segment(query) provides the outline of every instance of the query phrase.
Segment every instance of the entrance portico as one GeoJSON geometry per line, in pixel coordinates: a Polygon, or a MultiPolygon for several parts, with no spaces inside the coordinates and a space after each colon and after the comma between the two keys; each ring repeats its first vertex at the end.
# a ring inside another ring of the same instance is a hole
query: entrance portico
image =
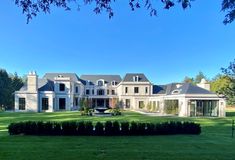
{"type": "Polygon", "coordinates": [[[90,100],[92,108],[113,108],[117,102],[117,98],[109,97],[94,97],[90,98],[90,100]]]}

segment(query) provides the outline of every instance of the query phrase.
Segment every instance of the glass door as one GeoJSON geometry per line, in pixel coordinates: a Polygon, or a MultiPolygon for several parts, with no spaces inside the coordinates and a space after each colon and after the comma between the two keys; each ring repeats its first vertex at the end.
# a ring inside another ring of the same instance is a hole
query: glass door
{"type": "Polygon", "coordinates": [[[191,117],[196,116],[196,101],[191,101],[190,104],[190,115],[191,117]]]}
{"type": "Polygon", "coordinates": [[[196,116],[203,116],[203,101],[199,101],[201,100],[197,101],[196,102],[196,116]]]}

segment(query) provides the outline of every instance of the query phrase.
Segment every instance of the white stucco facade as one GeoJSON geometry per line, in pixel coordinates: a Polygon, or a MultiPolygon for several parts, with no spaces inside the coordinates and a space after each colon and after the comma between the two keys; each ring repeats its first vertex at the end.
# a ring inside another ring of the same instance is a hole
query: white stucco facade
{"type": "Polygon", "coordinates": [[[80,78],[75,74],[71,73],[48,73],[40,80],[35,72],[29,72],[27,82],[20,90],[15,92],[15,112],[48,112],[61,111],[65,110],[68,111],[79,109],[80,101],[83,98],[89,99],[91,107],[115,107],[118,102],[122,108],[129,110],[140,110],[158,113],[160,115],[166,115],[167,102],[177,105],[177,115],[182,117],[195,116],[212,116],[225,117],[225,110],[226,102],[224,98],[220,98],[215,94],[208,91],[210,87],[208,83],[204,80],[197,86],[194,86],[190,84],[176,84],[174,83],[160,86],[152,84],[145,76],[144,74],[128,74],[122,79],[117,75],[84,75],[80,78]],[[148,110],[147,106],[155,106],[148,110]]]}

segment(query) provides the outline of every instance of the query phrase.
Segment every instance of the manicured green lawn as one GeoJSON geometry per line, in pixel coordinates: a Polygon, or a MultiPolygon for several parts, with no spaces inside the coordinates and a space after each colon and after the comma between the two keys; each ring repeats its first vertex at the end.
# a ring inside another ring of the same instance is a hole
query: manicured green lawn
{"type": "Polygon", "coordinates": [[[131,160],[156,160],[160,159],[185,160],[197,160],[202,159],[215,160],[225,159],[223,160],[235,159],[235,138],[231,139],[231,120],[235,118],[235,111],[229,110],[226,118],[186,118],[164,117],[151,117],[132,112],[125,112],[123,116],[113,117],[83,117],[77,112],[44,113],[0,113],[0,160],[49,160],[53,159],[60,160],[80,160],[84,159],[89,160],[104,160],[108,159],[117,160],[122,160],[126,159],[131,160]],[[60,137],[14,136],[9,136],[6,128],[9,123],[24,120],[39,120],[48,121],[81,120],[104,121],[109,120],[155,122],[174,120],[183,121],[181,120],[194,121],[202,125],[202,134],[198,136],[196,135],[158,136],[121,137],[60,137]]]}

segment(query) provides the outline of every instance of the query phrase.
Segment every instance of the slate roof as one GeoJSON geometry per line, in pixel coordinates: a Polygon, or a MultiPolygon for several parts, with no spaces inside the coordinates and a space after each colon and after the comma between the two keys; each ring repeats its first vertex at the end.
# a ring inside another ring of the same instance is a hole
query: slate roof
{"type": "Polygon", "coordinates": [[[142,73],[127,73],[124,78],[123,81],[124,82],[133,82],[133,77],[138,76],[139,77],[139,81],[137,82],[149,82],[149,81],[146,76],[142,73]]]}
{"type": "Polygon", "coordinates": [[[171,93],[175,90],[177,90],[180,92],[177,94],[216,94],[212,92],[202,88],[195,85],[193,85],[189,83],[169,83],[171,84],[163,85],[153,85],[153,94],[159,94],[174,95],[178,95],[171,93]],[[177,85],[182,85],[178,88],[177,89],[177,85]]]}
{"type": "Polygon", "coordinates": [[[72,81],[79,81],[79,78],[76,73],[46,73],[43,77],[43,78],[48,79],[52,81],[54,81],[54,78],[59,76],[60,75],[63,77],[70,77],[72,81]]]}
{"type": "MultiPolygon", "coordinates": [[[[38,82],[38,90],[41,91],[54,91],[54,82],[46,79],[40,79],[39,77],[38,82]]],[[[24,84],[19,91],[27,91],[27,84],[24,84]]]]}
{"type": "Polygon", "coordinates": [[[189,83],[187,83],[185,84],[179,88],[182,89],[182,94],[216,94],[212,92],[197,86],[193,85],[189,83]]]}
{"type": "Polygon", "coordinates": [[[93,85],[97,83],[97,80],[103,79],[104,80],[106,84],[111,85],[112,80],[113,81],[117,82],[117,84],[121,82],[122,80],[120,75],[82,75],[81,74],[80,79],[86,81],[90,81],[90,84],[93,85]]]}
{"type": "Polygon", "coordinates": [[[166,90],[167,86],[165,85],[153,85],[153,94],[166,94],[166,90]]]}
{"type": "Polygon", "coordinates": [[[50,80],[42,79],[41,78],[38,82],[39,87],[38,90],[41,91],[54,91],[54,82],[50,80]]]}

